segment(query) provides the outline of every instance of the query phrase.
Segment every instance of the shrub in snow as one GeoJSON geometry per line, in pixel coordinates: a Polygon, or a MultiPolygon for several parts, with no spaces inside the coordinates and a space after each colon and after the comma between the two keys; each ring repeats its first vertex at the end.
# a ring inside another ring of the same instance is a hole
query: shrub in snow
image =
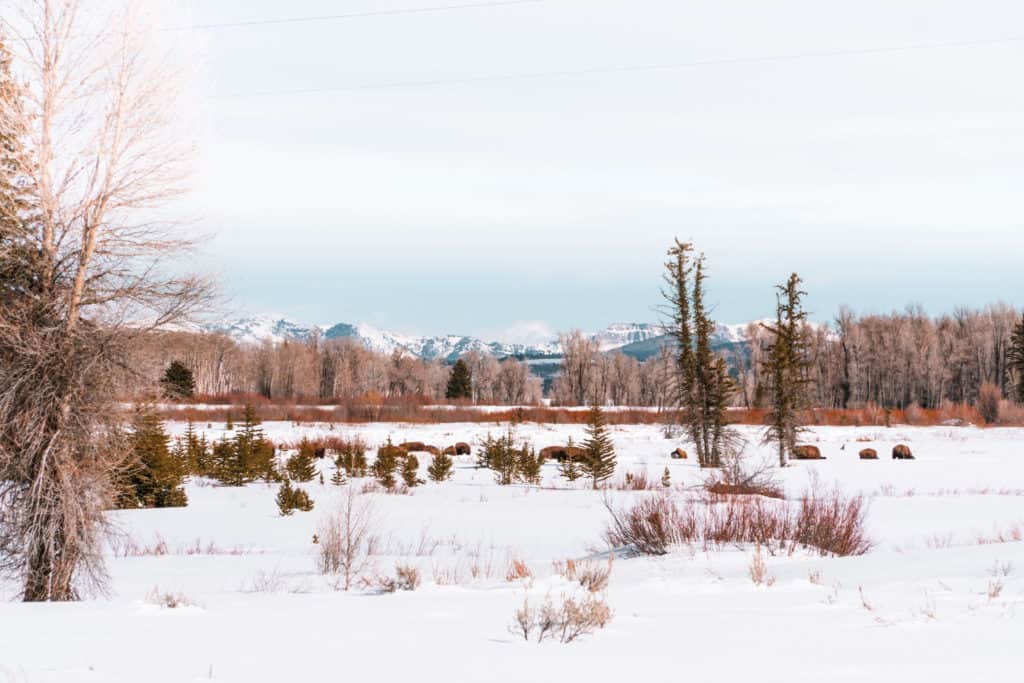
{"type": "Polygon", "coordinates": [[[276,500],[280,514],[283,516],[291,515],[293,511],[297,510],[304,511],[311,511],[314,506],[313,502],[305,491],[300,488],[292,486],[289,480],[285,480],[282,484],[277,495],[276,500]]]}
{"type": "Polygon", "coordinates": [[[316,446],[306,438],[303,438],[299,445],[298,452],[287,459],[285,467],[288,476],[292,481],[299,482],[308,482],[313,480],[317,473],[315,458],[316,446]]]}
{"type": "Polygon", "coordinates": [[[453,465],[452,459],[444,453],[432,455],[431,465],[428,468],[428,475],[431,481],[439,483],[449,479],[452,473],[453,465]]]}
{"type": "Polygon", "coordinates": [[[522,636],[528,642],[533,636],[539,644],[547,638],[555,639],[563,643],[570,643],[582,636],[602,628],[611,620],[612,611],[602,596],[589,592],[581,597],[563,595],[556,603],[549,595],[539,607],[531,607],[527,597],[516,612],[510,631],[522,636]]]}
{"type": "Polygon", "coordinates": [[[370,565],[370,555],[376,540],[376,519],[373,505],[350,487],[344,491],[340,505],[318,524],[318,554],[316,560],[317,569],[323,574],[335,577],[337,588],[350,589],[352,584],[370,565]]]}

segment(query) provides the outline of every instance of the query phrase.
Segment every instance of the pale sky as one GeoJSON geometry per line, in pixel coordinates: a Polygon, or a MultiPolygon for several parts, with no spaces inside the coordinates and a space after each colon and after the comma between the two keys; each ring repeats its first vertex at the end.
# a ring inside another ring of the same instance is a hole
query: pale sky
{"type": "MultiPolygon", "coordinates": [[[[274,311],[307,322],[364,321],[406,332],[475,334],[491,338],[525,338],[541,331],[657,319],[662,256],[675,235],[694,240],[710,259],[710,298],[722,322],[737,322],[772,314],[773,286],[795,270],[805,278],[814,319],[829,320],[843,302],[861,311],[888,311],[918,301],[933,313],[1000,300],[1024,305],[1024,4],[1017,0],[821,1],[539,0],[498,6],[185,31],[197,56],[195,104],[201,121],[194,191],[182,207],[215,235],[201,263],[223,275],[224,289],[239,311],[274,311]]],[[[181,26],[437,7],[451,3],[430,0],[344,1],[194,0],[176,20],[181,26]]]]}

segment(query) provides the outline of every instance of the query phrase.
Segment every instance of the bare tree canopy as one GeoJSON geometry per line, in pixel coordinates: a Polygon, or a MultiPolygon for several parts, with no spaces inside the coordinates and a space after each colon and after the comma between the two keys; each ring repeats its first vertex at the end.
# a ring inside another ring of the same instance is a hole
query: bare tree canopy
{"type": "Polygon", "coordinates": [[[6,276],[0,315],[0,555],[4,568],[23,577],[25,600],[71,600],[87,585],[102,586],[103,570],[100,548],[103,517],[125,451],[115,399],[135,377],[132,340],[186,317],[209,298],[210,284],[203,278],[175,274],[175,258],[191,245],[176,225],[155,220],[153,210],[180,193],[187,166],[184,146],[170,127],[174,91],[162,59],[152,59],[134,7],[120,3],[107,13],[79,0],[27,0],[4,27],[3,40],[14,54],[2,88],[3,129],[8,151],[2,171],[8,186],[20,188],[29,200],[4,216],[6,236],[0,243],[0,268],[6,276]]]}

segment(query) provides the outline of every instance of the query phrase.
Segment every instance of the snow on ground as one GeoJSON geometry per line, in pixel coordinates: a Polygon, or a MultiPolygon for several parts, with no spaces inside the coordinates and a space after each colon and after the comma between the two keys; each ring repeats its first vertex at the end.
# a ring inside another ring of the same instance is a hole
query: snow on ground
{"type": "MultiPolygon", "coordinates": [[[[876,547],[861,558],[826,558],[808,552],[764,557],[775,584],[756,587],[748,576],[752,548],[729,548],[711,552],[683,547],[665,557],[615,557],[607,599],[615,614],[608,627],[571,644],[523,642],[507,629],[526,594],[535,601],[567,590],[551,563],[598,553],[607,516],[600,493],[569,486],[546,464],[542,487],[496,486],[490,474],[461,456],[452,482],[419,486],[409,495],[372,495],[384,541],[375,562],[381,572],[390,572],[398,560],[418,565],[425,580],[420,590],[390,594],[336,591],[314,569],[316,523],[340,500],[340,488],[314,483],[305,486],[317,503],[314,511],[281,518],[273,501],[277,488],[260,483],[236,489],[191,482],[187,509],[112,512],[120,536],[112,544],[110,594],[74,604],[22,604],[14,601],[15,585],[0,583],[0,682],[86,681],[91,682],[347,680],[478,682],[723,680],[728,681],[1024,681],[1024,542],[1006,540],[1024,524],[1024,429],[896,428],[817,428],[807,436],[829,459],[796,463],[779,475],[789,495],[797,495],[812,477],[870,497],[869,528],[876,547]],[[523,560],[536,576],[531,586],[504,577],[511,559],[523,560]],[[191,605],[161,608],[149,596],[158,590],[182,595],[191,605]],[[166,555],[123,557],[129,539],[138,547],[166,544],[166,555]],[[908,443],[918,460],[893,462],[888,455],[895,443],[908,443]],[[880,461],[859,461],[858,449],[876,447],[880,461]]],[[[267,423],[266,434],[279,443],[319,434],[360,435],[370,444],[416,440],[443,446],[458,440],[475,443],[507,426],[486,424],[315,426],[267,423]]],[[[613,426],[620,476],[645,469],[656,482],[668,466],[673,484],[694,484],[702,477],[694,462],[668,459],[675,447],[656,426],[613,426]]],[[[516,431],[538,448],[584,437],[581,425],[526,425],[516,431]]],[[[756,457],[771,457],[752,428],[742,428],[756,457]]],[[[617,501],[645,494],[614,492],[617,501]]],[[[214,425],[209,436],[220,437],[223,425],[214,425]]],[[[333,466],[322,460],[327,481],[333,466]]]]}

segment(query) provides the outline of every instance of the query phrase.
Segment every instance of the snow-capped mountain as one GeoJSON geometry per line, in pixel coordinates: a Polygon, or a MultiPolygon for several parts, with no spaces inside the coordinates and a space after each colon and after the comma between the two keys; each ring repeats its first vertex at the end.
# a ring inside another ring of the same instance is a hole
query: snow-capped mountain
{"type": "MultiPolygon", "coordinates": [[[[486,353],[500,358],[510,356],[531,359],[559,356],[562,350],[557,339],[537,344],[514,344],[495,341],[487,342],[475,337],[458,335],[426,336],[409,335],[380,329],[365,323],[338,323],[331,325],[308,325],[271,314],[260,314],[225,323],[206,326],[206,330],[226,334],[239,343],[250,344],[265,342],[279,343],[286,340],[307,341],[316,331],[322,339],[353,339],[371,350],[388,354],[399,352],[430,360],[437,359],[451,361],[470,351],[486,353]]],[[[614,323],[605,329],[588,336],[597,341],[602,351],[650,346],[654,348],[668,341],[665,328],[661,324],[643,323],[614,323]]],[[[717,340],[723,343],[735,343],[741,340],[741,332],[745,325],[720,325],[716,333],[717,340]]]]}

